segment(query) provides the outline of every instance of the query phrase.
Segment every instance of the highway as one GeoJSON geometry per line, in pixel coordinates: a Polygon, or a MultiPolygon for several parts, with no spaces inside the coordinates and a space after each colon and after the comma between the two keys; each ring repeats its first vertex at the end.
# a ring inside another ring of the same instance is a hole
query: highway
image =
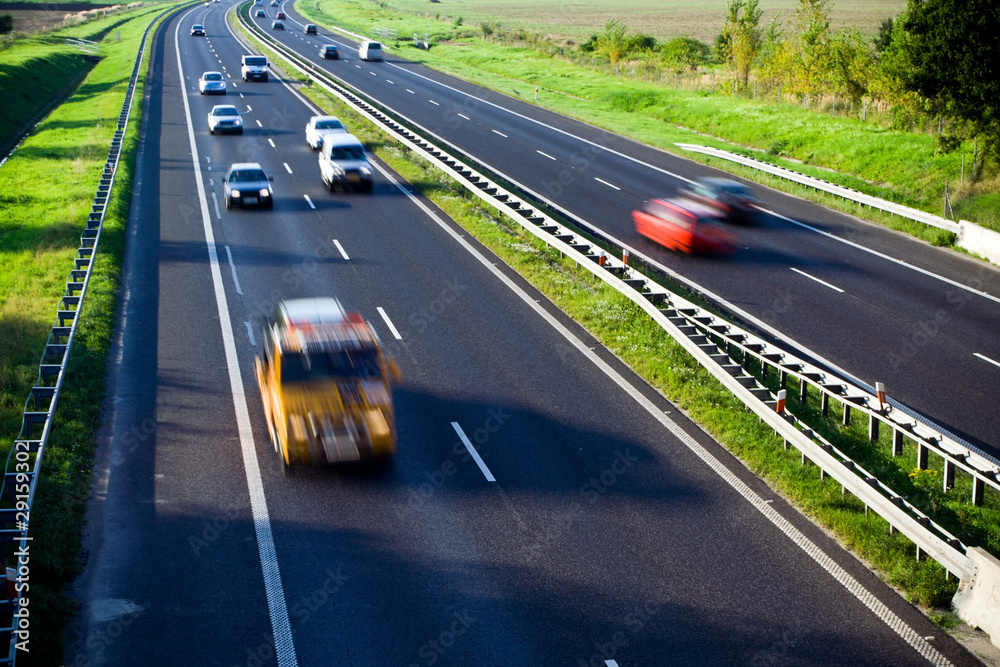
{"type": "Polygon", "coordinates": [[[699,177],[720,175],[715,170],[532,105],[461,81],[387,52],[385,62],[363,62],[356,59],[356,44],[335,34],[303,35],[304,20],[287,1],[278,8],[264,7],[268,18],[253,19],[266,30],[279,8],[288,14],[285,31],[270,31],[274,37],[353,87],[432,132],[578,220],[603,231],[718,296],[727,308],[767,332],[775,331],[870,385],[883,381],[891,397],[925,415],[991,455],[1000,459],[1000,413],[994,407],[1000,380],[1000,271],[990,265],[753,183],[767,210],[754,225],[735,227],[741,251],[731,259],[694,257],[668,252],[635,233],[629,213],[644,200],[672,194],[684,182],[699,177]],[[319,44],[339,44],[344,60],[328,61],[318,58],[319,44]]]}
{"type": "Polygon", "coordinates": [[[974,658],[750,472],[489,252],[381,165],[372,195],[326,192],[302,130],[314,110],[282,82],[242,83],[238,73],[243,48],[223,22],[229,2],[191,9],[167,21],[153,44],[124,280],[123,309],[85,543],[88,562],[75,587],[82,609],[64,659],[68,665],[661,665],[666,664],[975,665],[974,658]],[[396,397],[399,454],[392,466],[283,472],[269,441],[251,366],[261,319],[283,298],[334,295],[373,324],[404,374],[396,397]],[[220,178],[230,162],[258,161],[274,179],[274,211],[225,209],[220,178]],[[209,136],[204,117],[216,103],[237,103],[247,124],[243,136],[209,136]],[[226,98],[198,96],[196,78],[209,69],[231,74],[226,98]],[[207,38],[187,35],[195,22],[206,24],[207,38]]]}

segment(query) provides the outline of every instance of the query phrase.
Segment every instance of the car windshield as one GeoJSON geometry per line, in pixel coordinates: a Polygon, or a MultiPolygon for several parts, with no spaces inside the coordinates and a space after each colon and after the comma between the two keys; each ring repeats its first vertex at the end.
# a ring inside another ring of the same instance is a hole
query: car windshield
{"type": "Polygon", "coordinates": [[[370,348],[361,350],[333,350],[316,354],[298,353],[286,353],[282,359],[281,375],[283,382],[293,382],[316,381],[328,379],[351,378],[367,379],[381,377],[376,352],[370,348]]]}
{"type": "Polygon", "coordinates": [[[240,115],[238,111],[235,107],[229,106],[231,107],[218,107],[213,110],[213,115],[218,116],[238,116],[240,115]]]}
{"type": "Polygon", "coordinates": [[[203,76],[204,81],[221,81],[224,79],[220,73],[208,73],[203,76]]]}
{"type": "Polygon", "coordinates": [[[204,26],[200,25],[194,25],[193,28],[195,30],[202,30],[204,26]]]}
{"type": "Polygon", "coordinates": [[[335,147],[331,149],[330,158],[334,160],[361,160],[365,159],[365,150],[361,147],[335,147]]]}
{"type": "Polygon", "coordinates": [[[248,66],[266,66],[267,62],[265,57],[246,57],[243,62],[248,66]]]}
{"type": "Polygon", "coordinates": [[[259,169],[244,169],[233,171],[228,178],[231,183],[249,182],[259,182],[266,181],[267,179],[263,171],[259,169]]]}
{"type": "Polygon", "coordinates": [[[318,121],[314,124],[316,129],[343,129],[343,124],[338,120],[332,120],[326,120],[318,121]]]}

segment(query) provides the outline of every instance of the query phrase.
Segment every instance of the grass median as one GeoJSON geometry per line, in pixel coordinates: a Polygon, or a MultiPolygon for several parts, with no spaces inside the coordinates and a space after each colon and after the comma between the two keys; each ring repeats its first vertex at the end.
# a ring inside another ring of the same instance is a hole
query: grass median
{"type": "MultiPolygon", "coordinates": [[[[0,452],[5,456],[19,430],[24,401],[37,378],[39,360],[68,275],[111,142],[144,30],[170,4],[147,6],[114,18],[119,34],[107,35],[101,43],[101,60],[64,104],[55,109],[0,169],[0,195],[5,213],[0,222],[0,351],[0,452]]],[[[143,95],[148,57],[141,71],[132,112],[85,301],[80,312],[78,330],[31,514],[30,653],[18,655],[19,665],[60,665],[62,629],[76,611],[65,591],[66,584],[81,571],[80,538],[90,487],[90,472],[104,397],[109,348],[114,325],[143,95]]]]}
{"type": "MultiPolygon", "coordinates": [[[[903,591],[908,599],[930,610],[930,617],[946,629],[956,622],[947,608],[958,584],[937,562],[924,558],[918,561],[914,545],[851,495],[845,493],[831,477],[822,478],[816,465],[802,464],[797,450],[785,450],[782,441],[633,303],[513,223],[480,205],[480,200],[443,173],[390,138],[318,86],[300,86],[300,90],[326,112],[339,116],[380,158],[498,256],[525,277],[559,307],[581,323],[607,347],[742,460],[751,469],[873,567],[887,582],[903,591]]],[[[845,428],[836,417],[841,406],[833,400],[827,417],[820,413],[817,397],[800,404],[796,383],[788,383],[789,407],[831,442],[965,542],[1000,555],[1000,498],[990,491],[982,507],[970,505],[971,480],[960,475],[954,488],[945,493],[940,484],[941,462],[932,460],[930,470],[916,471],[916,452],[911,443],[898,458],[892,455],[891,437],[884,428],[876,443],[869,442],[866,419],[856,414],[845,428]]],[[[281,58],[271,58],[277,66],[293,72],[281,58]]],[[[760,378],[760,368],[750,367],[760,378]]]]}

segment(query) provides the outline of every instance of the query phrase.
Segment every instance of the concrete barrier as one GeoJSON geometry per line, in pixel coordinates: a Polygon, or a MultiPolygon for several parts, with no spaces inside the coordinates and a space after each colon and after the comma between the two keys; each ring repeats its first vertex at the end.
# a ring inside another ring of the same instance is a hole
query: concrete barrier
{"type": "Polygon", "coordinates": [[[982,227],[969,221],[960,220],[957,245],[971,252],[986,258],[992,263],[1000,265],[1000,233],[982,227]]]}
{"type": "Polygon", "coordinates": [[[963,580],[959,589],[953,599],[953,605],[958,616],[972,627],[977,628],[989,634],[994,645],[1000,648],[1000,561],[980,547],[969,547],[966,554],[975,564],[975,575],[967,580],[963,580]]]}

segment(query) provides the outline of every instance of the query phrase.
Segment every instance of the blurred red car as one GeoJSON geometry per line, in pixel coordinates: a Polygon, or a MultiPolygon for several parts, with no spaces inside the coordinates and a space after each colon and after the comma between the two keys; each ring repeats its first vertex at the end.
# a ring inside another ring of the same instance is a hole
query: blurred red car
{"type": "Polygon", "coordinates": [[[730,254],[735,252],[736,236],[721,227],[719,215],[715,210],[691,201],[675,199],[652,199],[647,201],[638,209],[632,212],[632,216],[638,233],[668,248],[688,253],[715,253],[730,254]]]}

